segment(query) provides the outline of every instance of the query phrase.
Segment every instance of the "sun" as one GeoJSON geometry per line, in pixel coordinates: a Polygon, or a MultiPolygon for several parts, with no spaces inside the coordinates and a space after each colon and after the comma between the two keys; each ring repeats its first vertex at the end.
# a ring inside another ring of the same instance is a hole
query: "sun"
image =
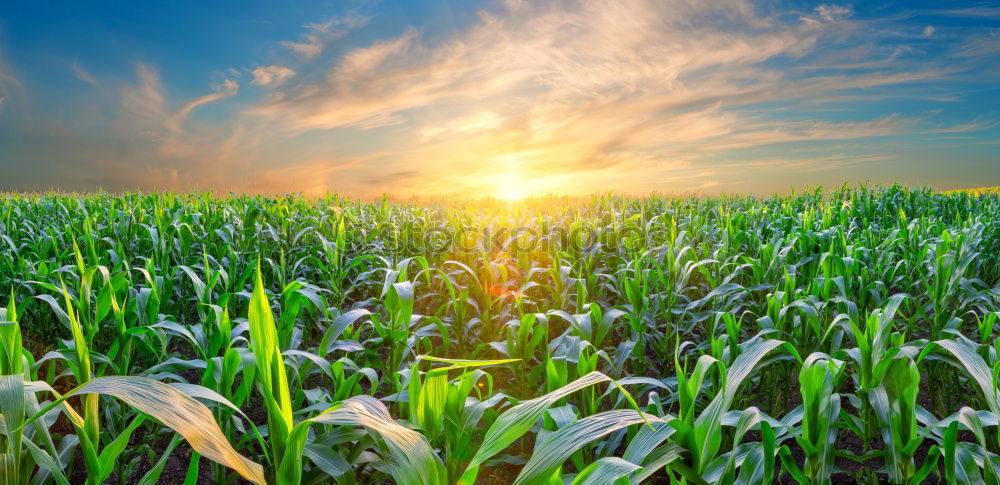
{"type": "Polygon", "coordinates": [[[497,194],[497,198],[506,201],[512,202],[522,200],[528,197],[529,193],[523,187],[515,186],[509,186],[501,189],[497,194]]]}
{"type": "Polygon", "coordinates": [[[530,193],[529,187],[525,180],[516,173],[508,172],[497,177],[494,193],[495,197],[502,200],[510,202],[518,201],[528,197],[530,193]]]}

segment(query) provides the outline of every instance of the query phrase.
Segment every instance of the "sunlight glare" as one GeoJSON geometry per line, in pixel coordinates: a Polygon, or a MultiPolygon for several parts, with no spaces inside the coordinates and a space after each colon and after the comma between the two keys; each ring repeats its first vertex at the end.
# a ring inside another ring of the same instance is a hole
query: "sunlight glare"
{"type": "Polygon", "coordinates": [[[523,186],[519,186],[515,184],[509,184],[499,188],[497,194],[497,198],[505,201],[512,202],[518,201],[528,197],[530,195],[523,186]]]}
{"type": "Polygon", "coordinates": [[[501,200],[512,202],[521,200],[530,196],[530,188],[527,182],[516,169],[509,169],[504,173],[500,174],[496,179],[494,193],[495,197],[501,200]]]}

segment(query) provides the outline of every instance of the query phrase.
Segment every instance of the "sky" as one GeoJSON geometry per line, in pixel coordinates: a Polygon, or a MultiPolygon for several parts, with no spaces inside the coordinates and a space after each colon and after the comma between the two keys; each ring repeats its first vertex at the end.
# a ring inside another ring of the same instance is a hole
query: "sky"
{"type": "Polygon", "coordinates": [[[323,194],[333,192],[352,197],[498,197],[508,199],[551,193],[577,195],[596,193],[650,194],[786,193],[816,186],[899,183],[944,189],[1000,185],[1000,2],[867,2],[845,3],[721,0],[520,0],[490,1],[404,0],[149,2],[38,2],[0,2],[0,191],[192,191],[323,194]]]}

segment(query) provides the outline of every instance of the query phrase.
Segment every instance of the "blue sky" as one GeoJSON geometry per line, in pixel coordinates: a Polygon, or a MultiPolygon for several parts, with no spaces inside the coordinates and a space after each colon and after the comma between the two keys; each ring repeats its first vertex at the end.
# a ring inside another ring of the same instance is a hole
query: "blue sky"
{"type": "Polygon", "coordinates": [[[511,198],[540,193],[768,193],[848,182],[901,183],[945,188],[1000,185],[1000,2],[861,2],[857,3],[639,0],[375,1],[347,0],[285,4],[270,2],[7,2],[0,6],[0,190],[202,190],[316,194],[332,191],[359,197],[393,196],[490,195],[511,198]]]}

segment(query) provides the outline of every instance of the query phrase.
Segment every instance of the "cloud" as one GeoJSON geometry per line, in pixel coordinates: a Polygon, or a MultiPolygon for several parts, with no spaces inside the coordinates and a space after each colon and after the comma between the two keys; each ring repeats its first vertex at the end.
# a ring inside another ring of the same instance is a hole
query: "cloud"
{"type": "Polygon", "coordinates": [[[883,58],[876,58],[868,52],[870,49],[861,49],[854,52],[841,52],[837,53],[856,62],[836,63],[828,64],[823,63],[807,64],[795,67],[797,71],[837,70],[870,70],[874,68],[883,68],[890,67],[895,64],[900,57],[912,51],[913,50],[905,47],[894,47],[890,53],[883,58]],[[861,62],[857,62],[857,58],[863,55],[865,60],[861,62]]]}
{"type": "MultiPolygon", "coordinates": [[[[238,88],[236,81],[224,80],[216,91],[177,106],[169,100],[157,69],[144,62],[135,65],[134,79],[120,83],[89,77],[99,88],[95,100],[108,107],[109,119],[103,119],[98,115],[87,120],[86,129],[54,119],[20,123],[7,135],[23,141],[2,149],[19,168],[13,176],[0,183],[3,187],[25,189],[46,189],[53,186],[69,190],[92,190],[96,188],[143,190],[245,189],[246,185],[226,179],[217,169],[233,162],[233,157],[247,155],[233,150],[232,143],[242,146],[254,145],[238,139],[241,129],[209,124],[196,131],[184,131],[184,121],[196,108],[235,94],[238,88]],[[59,174],[56,180],[51,174],[59,174]]],[[[0,135],[0,146],[8,141],[0,135]]]]}
{"type": "MultiPolygon", "coordinates": [[[[629,1],[608,1],[569,5],[560,3],[550,6],[516,5],[503,14],[481,13],[481,21],[456,38],[437,45],[420,44],[413,28],[396,37],[347,52],[319,83],[288,84],[254,109],[254,113],[284,118],[295,129],[330,128],[358,125],[370,119],[441,103],[490,98],[531,105],[570,100],[591,102],[632,96],[685,95],[683,75],[705,69],[738,69],[782,55],[800,56],[815,40],[815,29],[782,28],[760,31],[751,28],[735,29],[726,18],[736,12],[753,12],[742,2],[736,1],[715,5],[629,1]],[[690,17],[705,18],[713,14],[726,15],[714,25],[691,24],[690,17]]],[[[769,20],[754,17],[738,19],[741,25],[765,24],[769,20]]]]}
{"type": "Polygon", "coordinates": [[[14,71],[6,61],[2,50],[0,50],[0,111],[6,106],[8,111],[12,111],[16,113],[24,114],[24,108],[18,105],[24,105],[25,94],[25,90],[23,85],[15,75],[14,71]]]}
{"type": "Polygon", "coordinates": [[[237,94],[239,86],[237,82],[229,79],[225,79],[220,89],[212,93],[204,95],[191,101],[185,105],[175,113],[166,119],[164,125],[170,130],[175,132],[180,130],[180,126],[193,110],[199,107],[237,94]]]}
{"type": "Polygon", "coordinates": [[[389,40],[377,42],[369,47],[361,48],[350,51],[330,74],[338,83],[346,85],[365,81],[367,77],[387,61],[392,56],[398,56],[405,55],[409,47],[417,36],[417,30],[410,28],[400,37],[389,40]]]}
{"type": "Polygon", "coordinates": [[[811,120],[792,122],[778,122],[774,121],[744,124],[739,129],[713,145],[713,149],[730,149],[781,143],[824,140],[840,140],[899,135],[916,125],[917,120],[888,116],[876,120],[856,122],[834,122],[811,120]]]}
{"type": "Polygon", "coordinates": [[[78,59],[74,59],[71,65],[72,71],[76,78],[92,86],[96,89],[101,90],[102,87],[95,77],[79,65],[78,59]]]}
{"type": "Polygon", "coordinates": [[[742,161],[738,167],[727,166],[727,170],[735,170],[747,172],[768,169],[801,172],[812,172],[819,171],[840,170],[858,167],[864,167],[893,160],[893,156],[886,154],[876,153],[874,154],[837,154],[805,158],[781,158],[763,159],[742,161]]]}
{"type": "Polygon", "coordinates": [[[127,86],[121,93],[121,104],[123,111],[132,122],[136,121],[142,124],[160,124],[164,117],[166,103],[163,93],[163,85],[157,72],[152,66],[142,63],[137,63],[136,68],[137,83],[127,86]]]}
{"type": "Polygon", "coordinates": [[[369,19],[352,14],[341,18],[333,18],[321,23],[304,25],[307,31],[299,41],[285,41],[280,44],[295,53],[300,59],[308,61],[317,57],[322,53],[326,43],[342,37],[351,31],[366,24],[369,19]]]}
{"type": "Polygon", "coordinates": [[[852,14],[852,10],[850,6],[844,6],[829,4],[824,4],[814,8],[814,14],[801,17],[800,20],[807,24],[815,26],[823,24],[836,22],[848,17],[852,14]]]}
{"type": "Polygon", "coordinates": [[[609,179],[609,171],[661,174],[664,169],[697,165],[697,159],[758,146],[896,135],[926,131],[921,119],[885,116],[840,123],[818,119],[786,122],[761,106],[820,105],[825,99],[849,102],[867,92],[889,97],[902,84],[939,79],[952,73],[931,64],[906,62],[913,50],[899,44],[875,50],[873,34],[847,7],[825,3],[795,22],[780,14],[764,15],[750,3],[738,0],[715,3],[675,1],[596,1],[506,2],[500,11],[482,11],[477,22],[446,40],[430,40],[415,29],[344,52],[321,75],[290,79],[247,112],[295,134],[320,130],[392,128],[394,153],[380,174],[420,164],[421,174],[409,178],[412,190],[434,192],[435,184],[479,192],[502,170],[520,184],[547,183],[576,184],[588,191],[609,179]],[[858,46],[852,35],[870,36],[858,46]],[[557,171],[571,172],[573,176],[552,176],[557,171]]]}
{"type": "Polygon", "coordinates": [[[316,57],[320,55],[322,51],[322,44],[318,37],[314,35],[308,35],[306,42],[290,42],[292,41],[283,42],[282,45],[290,50],[297,53],[302,58],[308,60],[316,57]]]}
{"type": "Polygon", "coordinates": [[[1000,31],[991,31],[986,33],[969,36],[954,55],[961,57],[972,57],[987,58],[993,60],[1000,52],[1000,31]]]}
{"type": "MultiPolygon", "coordinates": [[[[736,0],[705,2],[681,0],[505,0],[447,31],[417,24],[380,37],[376,31],[327,47],[368,21],[355,15],[306,26],[301,38],[285,43],[278,56],[250,70],[252,84],[265,89],[240,91],[233,71],[207,94],[191,99],[170,98],[155,67],[138,63],[133,80],[119,84],[94,77],[74,60],[73,75],[98,89],[104,103],[119,108],[107,133],[93,138],[72,126],[33,125],[22,132],[86,155],[60,157],[84,167],[72,172],[74,183],[184,190],[209,188],[271,193],[338,191],[369,198],[390,190],[398,196],[500,195],[506,193],[590,193],[612,188],[630,193],[739,190],[774,185],[772,180],[799,172],[817,174],[812,181],[895,160],[889,150],[865,148],[873,137],[932,137],[994,129],[991,119],[959,120],[879,102],[898,99],[954,102],[966,94],[945,82],[967,78],[969,66],[985,63],[996,50],[996,35],[985,31],[941,34],[928,24],[862,18],[849,7],[826,3],[806,12],[736,0]],[[220,119],[190,119],[195,109],[237,95],[236,114],[220,119]]],[[[47,152],[18,155],[26,160],[60,155],[47,152]]]]}
{"type": "Polygon", "coordinates": [[[970,8],[951,9],[940,11],[941,14],[960,17],[974,17],[994,19],[1000,19],[1000,7],[968,7],[970,8]]]}
{"type": "Polygon", "coordinates": [[[822,5],[815,8],[815,11],[821,19],[827,22],[833,22],[850,15],[852,12],[850,6],[844,6],[828,4],[822,5]]]}
{"type": "Polygon", "coordinates": [[[275,87],[281,84],[286,80],[296,74],[292,69],[278,65],[272,65],[270,66],[263,66],[255,68],[252,72],[253,78],[252,84],[267,87],[275,87]]]}
{"type": "Polygon", "coordinates": [[[446,133],[468,133],[497,128],[502,124],[503,119],[493,111],[487,110],[450,121],[444,125],[432,126],[424,128],[420,130],[420,137],[422,141],[427,141],[446,133]]]}

